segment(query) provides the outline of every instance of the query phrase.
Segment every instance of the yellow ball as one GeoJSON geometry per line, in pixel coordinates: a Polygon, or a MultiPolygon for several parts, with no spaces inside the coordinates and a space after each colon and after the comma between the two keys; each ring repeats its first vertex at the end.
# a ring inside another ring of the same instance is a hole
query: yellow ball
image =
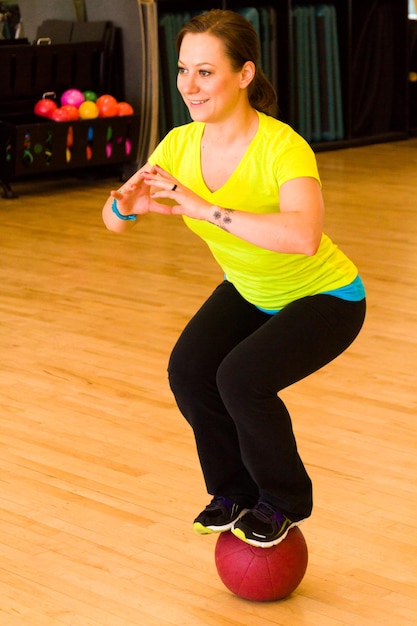
{"type": "Polygon", "coordinates": [[[81,119],[92,119],[97,118],[99,114],[99,110],[95,102],[89,101],[84,101],[79,108],[79,115],[81,119]]]}

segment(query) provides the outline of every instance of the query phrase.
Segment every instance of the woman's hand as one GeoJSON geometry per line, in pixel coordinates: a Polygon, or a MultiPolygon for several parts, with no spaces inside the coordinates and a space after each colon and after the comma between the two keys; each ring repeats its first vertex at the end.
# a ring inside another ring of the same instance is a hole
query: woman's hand
{"type": "Polygon", "coordinates": [[[185,215],[192,218],[199,219],[206,219],[211,204],[183,185],[170,174],[157,165],[156,165],[144,174],[145,182],[150,188],[151,211],[161,213],[176,215],[185,215]]]}
{"type": "Polygon", "coordinates": [[[149,188],[144,181],[146,171],[140,170],[125,184],[121,190],[112,190],[110,193],[111,198],[115,198],[117,201],[118,210],[125,215],[142,215],[151,211],[151,202],[149,188]]]}
{"type": "Polygon", "coordinates": [[[151,188],[145,181],[145,177],[155,175],[154,169],[148,162],[139,170],[125,183],[117,190],[112,190],[103,208],[102,214],[104,223],[109,230],[115,232],[120,233],[128,231],[139,221],[131,219],[127,220],[122,219],[115,214],[112,207],[115,199],[117,202],[117,209],[120,214],[124,216],[140,216],[150,212],[172,214],[172,202],[167,199],[165,204],[151,197],[151,188]]]}
{"type": "Polygon", "coordinates": [[[117,190],[112,190],[103,208],[102,213],[103,220],[107,228],[111,231],[119,233],[129,231],[136,224],[138,220],[131,219],[127,220],[122,219],[116,215],[113,210],[113,204],[115,199],[117,202],[117,209],[120,214],[126,216],[137,216],[145,214],[151,211],[152,201],[150,197],[150,193],[149,186],[145,184],[144,180],[145,172],[152,168],[148,163],[139,170],[125,183],[117,190]]]}

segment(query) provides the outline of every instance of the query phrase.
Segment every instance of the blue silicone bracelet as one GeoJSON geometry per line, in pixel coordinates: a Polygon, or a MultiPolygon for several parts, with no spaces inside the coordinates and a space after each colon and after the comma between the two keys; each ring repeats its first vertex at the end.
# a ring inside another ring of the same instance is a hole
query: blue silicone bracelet
{"type": "Polygon", "coordinates": [[[136,220],[138,216],[134,215],[124,215],[120,213],[117,206],[117,201],[114,197],[113,202],[111,207],[112,211],[119,219],[124,220],[136,220]]]}

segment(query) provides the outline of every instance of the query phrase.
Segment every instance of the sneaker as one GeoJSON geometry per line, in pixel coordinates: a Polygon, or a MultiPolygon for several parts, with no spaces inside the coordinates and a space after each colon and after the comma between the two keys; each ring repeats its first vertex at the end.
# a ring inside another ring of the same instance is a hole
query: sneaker
{"type": "Polygon", "coordinates": [[[214,496],[212,500],[200,514],[196,518],[193,525],[194,531],[198,534],[209,534],[215,532],[222,532],[230,530],[241,515],[249,510],[224,497],[214,496]]]}
{"type": "Polygon", "coordinates": [[[303,520],[296,522],[292,521],[284,515],[278,512],[267,503],[263,502],[259,502],[255,507],[246,513],[237,521],[232,529],[232,533],[241,540],[253,546],[268,548],[278,544],[287,536],[289,530],[293,527],[301,524],[303,520]]]}

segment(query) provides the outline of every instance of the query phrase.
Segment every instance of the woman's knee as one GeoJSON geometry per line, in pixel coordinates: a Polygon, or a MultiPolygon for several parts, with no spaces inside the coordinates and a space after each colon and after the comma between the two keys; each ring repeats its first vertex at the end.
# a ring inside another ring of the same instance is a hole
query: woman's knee
{"type": "Polygon", "coordinates": [[[173,392],[186,389],[194,395],[200,393],[209,379],[213,381],[215,377],[215,371],[211,373],[208,361],[199,351],[197,346],[191,346],[180,341],[176,345],[171,354],[168,365],[168,378],[170,386],[173,392]]]}
{"type": "Polygon", "coordinates": [[[177,344],[172,351],[168,363],[168,378],[171,389],[175,392],[177,388],[189,384],[189,378],[191,370],[190,365],[190,359],[182,347],[177,344]]]}
{"type": "Polygon", "coordinates": [[[259,377],[257,368],[250,360],[246,360],[241,357],[230,354],[222,362],[217,371],[216,381],[218,389],[224,403],[231,413],[240,406],[248,406],[257,397],[262,396],[265,392],[263,381],[259,377]]]}

